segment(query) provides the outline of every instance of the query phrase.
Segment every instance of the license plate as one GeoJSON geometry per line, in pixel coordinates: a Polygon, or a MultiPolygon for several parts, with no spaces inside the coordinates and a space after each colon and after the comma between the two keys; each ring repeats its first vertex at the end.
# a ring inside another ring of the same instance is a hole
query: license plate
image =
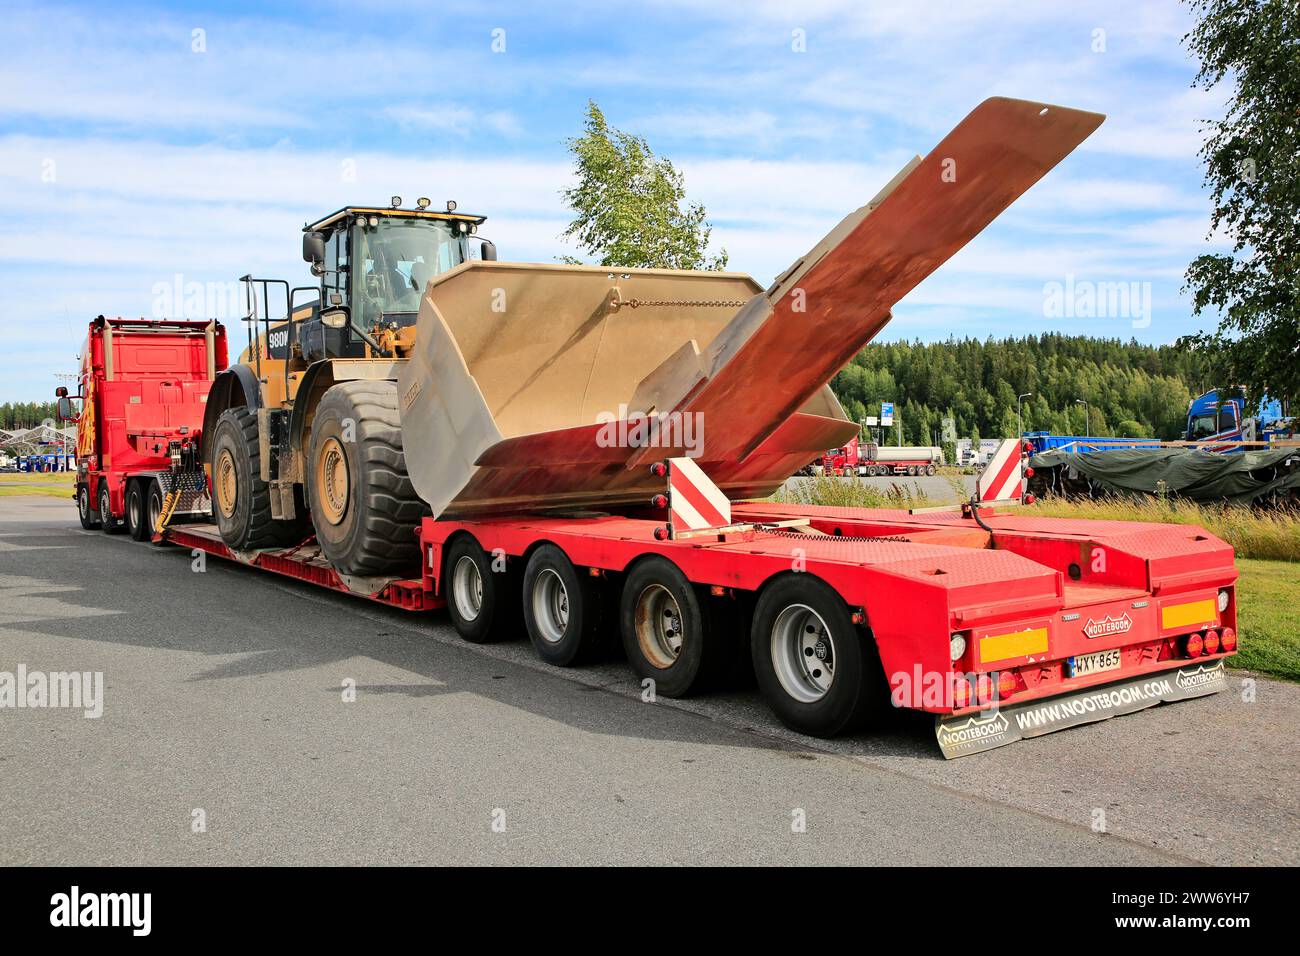
{"type": "Polygon", "coordinates": [[[1111,670],[1119,669],[1121,662],[1121,655],[1119,648],[1107,650],[1068,658],[1069,677],[1079,677],[1111,670]]]}

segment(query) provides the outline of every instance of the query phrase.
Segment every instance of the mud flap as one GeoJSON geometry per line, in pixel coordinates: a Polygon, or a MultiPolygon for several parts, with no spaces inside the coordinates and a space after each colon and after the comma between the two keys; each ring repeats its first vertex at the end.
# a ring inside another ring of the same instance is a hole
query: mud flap
{"type": "Polygon", "coordinates": [[[936,736],[944,758],[949,759],[994,749],[1019,740],[1131,713],[1163,703],[1183,700],[1219,692],[1228,686],[1223,659],[1214,663],[1190,666],[1090,688],[1074,693],[1007,706],[997,710],[959,716],[936,718],[936,736]]]}

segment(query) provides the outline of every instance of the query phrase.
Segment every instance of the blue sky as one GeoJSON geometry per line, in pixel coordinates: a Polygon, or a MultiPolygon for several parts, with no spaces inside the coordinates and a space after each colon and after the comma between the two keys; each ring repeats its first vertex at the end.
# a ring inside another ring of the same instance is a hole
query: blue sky
{"type": "Polygon", "coordinates": [[[227,291],[243,273],[310,281],[299,254],[302,222],[349,203],[426,196],[490,216],[482,232],[496,241],[503,259],[549,261],[566,252],[561,192],[572,180],[564,139],[579,132],[586,100],[594,97],[614,125],[643,135],[685,173],[689,197],[704,203],[732,267],[768,282],[988,95],[1010,95],[1107,113],[1104,126],[961,253],[901,302],[884,336],[929,339],[1058,331],[1167,342],[1198,327],[1180,290],[1187,262],[1207,247],[1210,204],[1201,182],[1199,120],[1221,116],[1223,93],[1191,90],[1194,68],[1179,40],[1191,24],[1184,6],[1171,0],[1112,2],[721,2],[411,3],[320,0],[304,11],[265,4],[0,4],[0,197],[5,225],[0,230],[0,401],[44,399],[55,386],[54,372],[72,371],[86,322],[96,314],[216,313],[234,327],[227,291]],[[1045,286],[1067,280],[1151,284],[1150,323],[1128,317],[1054,318],[1045,315],[1045,286]]]}

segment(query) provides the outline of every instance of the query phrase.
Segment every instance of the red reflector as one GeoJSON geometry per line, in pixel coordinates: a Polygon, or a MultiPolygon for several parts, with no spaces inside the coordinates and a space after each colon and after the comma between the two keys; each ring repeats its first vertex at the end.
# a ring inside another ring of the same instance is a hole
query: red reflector
{"type": "Polygon", "coordinates": [[[1033,468],[1027,466],[1024,471],[1024,478],[1032,478],[1035,472],[1033,468]]]}
{"type": "Polygon", "coordinates": [[[1031,494],[1025,495],[1024,503],[1028,505],[1032,505],[1036,501],[1036,497],[1031,494]]]}
{"type": "Polygon", "coordinates": [[[722,597],[726,595],[726,588],[723,586],[714,585],[710,587],[711,596],[722,597]]]}
{"type": "Polygon", "coordinates": [[[1226,652],[1230,652],[1236,649],[1237,643],[1237,636],[1235,630],[1231,628],[1225,628],[1222,633],[1221,642],[1222,649],[1226,652]]]}
{"type": "Polygon", "coordinates": [[[656,540],[666,540],[669,535],[668,528],[665,526],[655,527],[654,536],[656,540]]]}
{"type": "Polygon", "coordinates": [[[650,471],[653,476],[660,477],[664,477],[667,473],[667,466],[662,462],[655,462],[650,467],[650,471]]]}
{"type": "Polygon", "coordinates": [[[660,509],[666,508],[668,504],[668,500],[666,496],[662,494],[656,494],[651,499],[650,503],[653,508],[660,509]]]}
{"type": "Polygon", "coordinates": [[[1195,658],[1200,656],[1204,648],[1204,644],[1202,638],[1199,634],[1191,634],[1186,638],[1185,645],[1186,655],[1190,658],[1195,658]]]}
{"type": "Polygon", "coordinates": [[[1218,652],[1220,645],[1220,639],[1218,633],[1213,630],[1208,630],[1204,638],[1204,652],[1207,654],[1214,654],[1218,652]]]}

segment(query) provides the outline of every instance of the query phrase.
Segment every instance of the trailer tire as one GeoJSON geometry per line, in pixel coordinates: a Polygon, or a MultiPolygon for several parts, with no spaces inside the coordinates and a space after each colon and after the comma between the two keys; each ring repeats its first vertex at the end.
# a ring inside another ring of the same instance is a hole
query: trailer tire
{"type": "Polygon", "coordinates": [[[287,547],[301,542],[306,532],[306,522],[302,516],[290,521],[278,521],[272,518],[269,484],[260,479],[260,449],[256,414],[248,407],[233,407],[221,412],[214,429],[211,444],[212,456],[208,464],[212,481],[213,514],[224,542],[230,548],[237,551],[287,547]]]}
{"type": "Polygon", "coordinates": [[[318,542],[330,563],[342,573],[371,576],[411,573],[420,566],[419,525],[431,511],[415,492],[405,465],[396,382],[356,380],[337,384],[326,390],[314,411],[307,471],[310,508],[318,542]]]}
{"type": "Polygon", "coordinates": [[[925,472],[927,476],[934,476],[938,470],[934,464],[930,464],[926,466],[925,472]]]}
{"type": "Polygon", "coordinates": [[[847,606],[837,592],[817,578],[801,572],[776,579],[764,589],[755,608],[751,644],[755,675],[761,694],[781,722],[793,730],[823,739],[852,731],[872,717],[881,716],[889,707],[887,687],[874,644],[852,621],[847,606]]]}
{"type": "Polygon", "coordinates": [[[559,547],[544,543],[531,554],[524,572],[522,591],[522,607],[526,630],[537,653],[545,662],[562,667],[573,666],[594,658],[598,654],[602,603],[598,589],[589,579],[579,576],[572,563],[559,547]]]}
{"type": "Polygon", "coordinates": [[[655,555],[638,561],[624,582],[620,606],[621,635],[628,662],[638,677],[654,681],[656,693],[671,698],[683,697],[713,685],[726,665],[725,634],[715,634],[709,610],[696,589],[676,565],[664,557],[655,555]]]}
{"type": "Polygon", "coordinates": [[[90,489],[85,483],[78,485],[76,500],[81,527],[86,530],[98,530],[100,526],[96,507],[92,506],[90,489]]]}
{"type": "Polygon", "coordinates": [[[508,567],[505,571],[494,570],[491,559],[473,537],[465,534],[455,538],[448,547],[444,559],[443,590],[451,623],[463,640],[476,644],[492,643],[517,635],[519,620],[519,594],[518,575],[508,567]]]}
{"type": "Polygon", "coordinates": [[[150,531],[141,480],[133,479],[127,483],[124,513],[126,529],[132,539],[139,542],[149,540],[150,531]]]}
{"type": "Polygon", "coordinates": [[[99,495],[99,526],[104,533],[112,535],[119,534],[124,530],[120,521],[113,517],[111,510],[111,498],[109,486],[107,481],[101,481],[99,495]]]}

